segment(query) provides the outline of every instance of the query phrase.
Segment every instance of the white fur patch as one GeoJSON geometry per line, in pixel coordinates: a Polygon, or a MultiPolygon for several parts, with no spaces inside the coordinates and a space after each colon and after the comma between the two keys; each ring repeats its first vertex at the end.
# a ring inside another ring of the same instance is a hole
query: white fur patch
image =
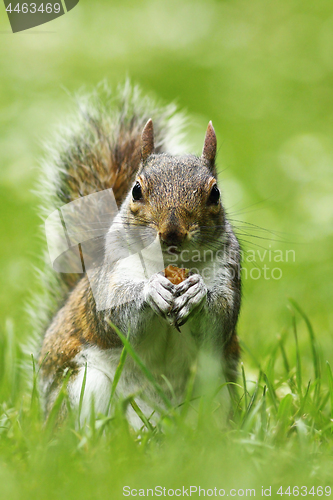
{"type": "MultiPolygon", "coordinates": [[[[171,384],[177,399],[176,403],[181,401],[189,370],[197,354],[197,349],[193,338],[185,324],[179,332],[165,323],[161,318],[156,317],[151,332],[137,349],[138,354],[153,374],[157,377],[163,374],[171,384]]],[[[71,380],[68,386],[68,393],[72,406],[78,408],[86,364],[87,368],[86,382],[81,413],[81,424],[88,419],[93,398],[96,413],[106,413],[109,405],[112,384],[119,361],[122,348],[103,350],[97,347],[88,347],[75,357],[74,361],[80,366],[79,372],[76,377],[71,380]]],[[[155,404],[161,407],[163,403],[144,375],[128,354],[116,391],[116,397],[126,398],[131,395],[136,395],[135,400],[142,412],[148,417],[153,413],[155,404]],[[140,393],[145,393],[141,398],[140,393]],[[151,406],[147,401],[151,401],[151,406]]],[[[127,416],[130,424],[135,428],[139,428],[144,424],[131,407],[129,406],[127,416]]],[[[163,379],[159,378],[159,383],[163,384],[163,379]]],[[[163,389],[167,390],[167,384],[163,389]]]]}

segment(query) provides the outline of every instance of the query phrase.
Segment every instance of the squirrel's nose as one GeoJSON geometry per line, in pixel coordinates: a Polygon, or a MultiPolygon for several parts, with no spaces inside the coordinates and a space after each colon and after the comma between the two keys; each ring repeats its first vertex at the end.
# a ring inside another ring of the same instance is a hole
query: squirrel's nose
{"type": "Polygon", "coordinates": [[[180,245],[183,241],[186,235],[186,233],[180,230],[172,229],[169,230],[161,232],[159,232],[159,235],[161,242],[168,246],[176,246],[180,245]]]}

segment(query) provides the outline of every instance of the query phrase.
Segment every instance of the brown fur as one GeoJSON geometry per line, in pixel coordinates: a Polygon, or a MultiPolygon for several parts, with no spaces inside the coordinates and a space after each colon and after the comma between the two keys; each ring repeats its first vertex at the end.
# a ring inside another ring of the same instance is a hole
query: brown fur
{"type": "Polygon", "coordinates": [[[235,331],[234,331],[231,336],[228,342],[224,346],[223,350],[224,354],[224,358],[228,361],[228,365],[226,371],[227,379],[234,382],[237,378],[237,368],[240,357],[241,351],[239,343],[238,337],[235,331]]]}
{"type": "MultiPolygon", "coordinates": [[[[208,205],[207,201],[211,188],[217,181],[203,159],[190,155],[175,157],[164,155],[152,155],[148,160],[137,179],[142,187],[143,199],[138,201],[132,200],[129,205],[128,218],[135,225],[138,220],[155,229],[159,233],[162,243],[169,245],[175,244],[179,245],[192,233],[201,227],[205,228],[204,234],[216,232],[216,237],[223,232],[224,218],[223,208],[221,204],[215,205],[208,205]],[[178,190],[181,182],[183,190],[178,190]]],[[[198,249],[201,242],[197,242],[198,249]]]]}
{"type": "Polygon", "coordinates": [[[41,368],[42,376],[47,376],[59,370],[69,367],[73,368],[72,361],[75,356],[80,352],[83,346],[91,345],[95,345],[103,349],[121,346],[122,344],[119,338],[113,330],[104,323],[101,329],[97,316],[95,303],[87,277],[84,277],[73,291],[65,305],[57,314],[45,336],[40,357],[40,362],[44,361],[41,368]]]}

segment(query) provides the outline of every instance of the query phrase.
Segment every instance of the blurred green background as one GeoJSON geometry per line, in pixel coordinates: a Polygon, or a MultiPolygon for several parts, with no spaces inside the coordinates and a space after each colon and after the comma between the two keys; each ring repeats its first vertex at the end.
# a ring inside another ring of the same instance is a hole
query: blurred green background
{"type": "MultiPolygon", "coordinates": [[[[280,0],[100,1],[80,0],[78,6],[66,15],[45,25],[15,35],[11,33],[4,5],[0,4],[0,162],[1,243],[0,248],[0,324],[11,317],[18,336],[23,340],[30,331],[23,304],[38,287],[34,271],[45,243],[39,227],[38,199],[32,192],[38,173],[38,166],[43,156],[43,142],[51,140],[55,127],[63,122],[72,106],[71,95],[83,86],[90,90],[104,78],[114,86],[128,78],[167,103],[175,100],[190,116],[188,136],[193,152],[200,153],[208,120],[213,121],[218,136],[220,180],[226,207],[243,243],[244,249],[259,252],[255,266],[282,267],[282,279],[264,279],[244,279],[244,295],[239,330],[240,337],[260,361],[265,357],[277,335],[290,325],[291,317],[287,307],[290,296],[300,304],[312,321],[326,359],[332,359],[333,287],[332,249],[333,199],[333,5],[331,0],[280,0]],[[273,263],[264,252],[270,250],[295,250],[295,262],[273,263]],[[261,231],[245,222],[262,227],[272,232],[261,231]]],[[[300,343],[302,347],[304,330],[300,326],[300,343]]],[[[245,352],[244,359],[251,367],[252,361],[245,352]]],[[[244,263],[249,273],[253,265],[244,263]]]]}

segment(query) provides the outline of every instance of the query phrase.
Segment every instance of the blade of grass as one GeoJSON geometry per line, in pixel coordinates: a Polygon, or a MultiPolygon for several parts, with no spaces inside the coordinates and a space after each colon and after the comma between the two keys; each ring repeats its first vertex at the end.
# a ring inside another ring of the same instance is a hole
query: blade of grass
{"type": "MultiPolygon", "coordinates": [[[[277,402],[277,398],[273,387],[270,381],[265,373],[263,375],[265,381],[270,395],[276,412],[278,411],[277,402]]],[[[266,396],[266,391],[265,394],[266,396]]]]}
{"type": "Polygon", "coordinates": [[[36,407],[37,391],[37,385],[36,380],[37,382],[36,366],[33,354],[31,354],[32,363],[33,377],[33,384],[32,388],[31,397],[30,408],[31,410],[36,407]]]}
{"type": "Polygon", "coordinates": [[[93,397],[91,401],[90,414],[89,420],[90,424],[90,428],[92,433],[92,442],[96,442],[97,436],[96,421],[95,402],[94,398],[93,397]]]}
{"type": "Polygon", "coordinates": [[[286,352],[284,346],[284,339],[285,338],[281,337],[279,339],[279,346],[281,351],[284,367],[287,374],[291,373],[290,372],[290,366],[287,357],[286,352]]]}
{"type": "Polygon", "coordinates": [[[36,412],[37,417],[40,417],[42,412],[41,412],[39,392],[38,385],[38,377],[41,369],[47,358],[49,354],[49,352],[47,352],[42,361],[38,366],[38,369],[36,369],[36,362],[33,354],[31,354],[33,375],[32,386],[30,405],[30,411],[32,412],[36,412]]]}
{"type": "Polygon", "coordinates": [[[284,439],[291,421],[293,399],[292,395],[289,393],[284,396],[279,405],[277,417],[278,422],[277,429],[277,436],[283,440],[284,439]]]}
{"type": "Polygon", "coordinates": [[[254,403],[251,410],[246,419],[242,424],[241,426],[242,434],[245,435],[252,432],[253,430],[257,433],[257,427],[256,423],[257,419],[257,416],[261,410],[262,403],[262,399],[254,403]]]}
{"type": "Polygon", "coordinates": [[[279,347],[279,343],[276,343],[270,350],[270,355],[265,372],[269,380],[274,380],[275,376],[275,372],[274,371],[277,354],[279,347]]]}
{"type": "Polygon", "coordinates": [[[289,393],[284,396],[279,405],[278,413],[277,416],[279,420],[284,421],[289,417],[291,413],[291,409],[293,401],[293,396],[289,393]]]}
{"type": "Polygon", "coordinates": [[[54,404],[53,405],[46,422],[45,429],[45,436],[48,440],[52,433],[56,424],[59,420],[59,416],[65,399],[67,396],[67,386],[70,378],[72,374],[72,370],[68,370],[64,377],[62,384],[54,404]]]}
{"type": "Polygon", "coordinates": [[[161,377],[163,379],[167,386],[173,399],[176,400],[176,396],[175,395],[174,390],[170,382],[164,374],[162,374],[161,377]]]}
{"type": "Polygon", "coordinates": [[[5,338],[4,361],[4,372],[3,376],[6,381],[5,389],[8,394],[13,402],[15,401],[15,397],[18,391],[16,363],[17,356],[16,347],[14,325],[12,319],[7,319],[5,325],[5,338]]]}
{"type": "Polygon", "coordinates": [[[245,423],[249,416],[251,412],[251,410],[255,402],[256,398],[258,394],[260,381],[261,376],[261,372],[260,371],[259,376],[256,385],[249,403],[244,414],[243,420],[242,421],[241,428],[243,428],[245,423]]]}
{"type": "Polygon", "coordinates": [[[328,391],[322,399],[321,403],[319,407],[319,411],[322,412],[324,409],[328,401],[329,399],[330,401],[330,391],[328,391]]]}
{"type": "Polygon", "coordinates": [[[121,353],[119,361],[117,368],[115,372],[114,378],[112,383],[110,399],[108,405],[106,414],[108,415],[112,404],[121,375],[124,367],[127,356],[127,351],[125,347],[124,347],[121,353]]]}
{"type": "Polygon", "coordinates": [[[311,379],[308,383],[306,391],[301,403],[299,411],[299,413],[301,416],[304,412],[305,405],[308,397],[311,384],[311,379]]]}
{"type": "Polygon", "coordinates": [[[320,364],[320,358],[318,350],[318,347],[313,328],[307,316],[298,304],[293,299],[289,298],[289,301],[301,316],[305,322],[309,333],[313,360],[315,379],[318,382],[315,387],[315,400],[317,403],[320,392],[321,369],[320,364]]]}
{"type": "MultiPolygon", "coordinates": [[[[331,367],[328,361],[326,361],[327,371],[328,375],[329,391],[330,399],[331,419],[333,419],[333,376],[332,372],[331,367]]],[[[333,432],[333,429],[331,429],[331,432],[333,432]]]]}
{"type": "Polygon", "coordinates": [[[79,429],[81,426],[81,414],[83,402],[84,394],[86,385],[87,371],[87,362],[85,365],[85,369],[81,387],[79,403],[78,414],[78,423],[79,429]]]}
{"type": "Polygon", "coordinates": [[[266,404],[266,390],[267,386],[265,385],[263,389],[263,394],[261,402],[261,425],[259,435],[260,435],[260,439],[263,441],[265,437],[267,428],[267,423],[266,404]]]}
{"type": "Polygon", "coordinates": [[[148,368],[145,365],[141,359],[133,348],[126,336],[114,325],[109,321],[109,325],[114,329],[126,348],[126,349],[136,363],[139,367],[146,377],[151,383],[162,400],[168,409],[172,409],[173,407],[171,402],[164,392],[160,385],[156,382],[155,378],[148,368]]]}
{"type": "Polygon", "coordinates": [[[245,372],[243,362],[241,364],[242,375],[243,383],[244,396],[245,410],[248,408],[248,397],[247,386],[245,372]]]}
{"type": "Polygon", "coordinates": [[[291,309],[293,331],[295,340],[296,350],[296,377],[297,387],[300,398],[301,401],[302,399],[302,378],[301,361],[298,342],[296,319],[294,312],[291,309]]]}
{"type": "Polygon", "coordinates": [[[154,429],[154,428],[142,411],[134,399],[135,398],[131,398],[130,403],[133,409],[136,413],[147,428],[149,431],[153,431],[154,429]]]}
{"type": "Polygon", "coordinates": [[[279,340],[279,344],[282,356],[284,366],[287,376],[288,374],[289,380],[289,385],[292,391],[296,390],[295,389],[295,385],[294,381],[292,377],[290,377],[290,367],[287,356],[284,346],[284,340],[283,335],[279,340]]]}

